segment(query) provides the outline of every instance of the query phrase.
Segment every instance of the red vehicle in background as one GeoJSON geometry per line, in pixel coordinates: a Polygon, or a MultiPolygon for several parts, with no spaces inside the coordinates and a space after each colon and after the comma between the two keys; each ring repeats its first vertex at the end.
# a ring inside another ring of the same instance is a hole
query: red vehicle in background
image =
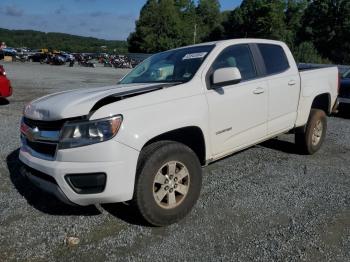
{"type": "Polygon", "coordinates": [[[6,76],[6,73],[4,68],[1,64],[0,66],[0,98],[8,97],[12,95],[12,88],[10,82],[6,76]]]}

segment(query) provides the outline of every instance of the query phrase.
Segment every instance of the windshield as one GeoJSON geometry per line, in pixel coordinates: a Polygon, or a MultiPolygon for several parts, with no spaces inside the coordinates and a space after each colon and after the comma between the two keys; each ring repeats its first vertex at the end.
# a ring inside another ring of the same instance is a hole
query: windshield
{"type": "Polygon", "coordinates": [[[347,70],[342,76],[342,78],[350,78],[350,70],[347,70]]]}
{"type": "Polygon", "coordinates": [[[139,83],[176,82],[186,82],[192,79],[192,78],[202,63],[210,52],[214,47],[214,45],[205,45],[203,46],[198,46],[172,50],[156,54],[147,59],[140,64],[120,81],[119,84],[139,83]]]}

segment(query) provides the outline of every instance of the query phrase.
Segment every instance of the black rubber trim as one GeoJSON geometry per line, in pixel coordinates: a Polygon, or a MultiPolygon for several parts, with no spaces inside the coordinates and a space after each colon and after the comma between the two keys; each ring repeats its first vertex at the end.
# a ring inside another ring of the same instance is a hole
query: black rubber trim
{"type": "Polygon", "coordinates": [[[266,69],[264,61],[260,51],[256,43],[250,43],[249,45],[253,58],[257,72],[257,74],[259,78],[267,76],[266,75],[266,69]]]}
{"type": "Polygon", "coordinates": [[[30,175],[37,177],[41,179],[49,182],[53,184],[58,185],[55,179],[51,176],[35,169],[30,167],[23,163],[23,166],[28,173],[30,173],[30,175]]]}
{"type": "Polygon", "coordinates": [[[101,172],[97,173],[93,173],[77,174],[69,174],[65,175],[65,179],[68,184],[73,190],[75,192],[78,194],[94,194],[101,193],[105,190],[107,177],[105,173],[101,172]]]}
{"type": "Polygon", "coordinates": [[[21,174],[28,178],[31,183],[42,190],[43,191],[54,196],[59,200],[64,203],[71,206],[78,206],[78,205],[70,201],[58,185],[55,179],[52,177],[28,166],[22,162],[21,163],[21,174]]]}
{"type": "Polygon", "coordinates": [[[28,139],[24,136],[25,137],[25,141],[28,147],[29,147],[36,152],[42,154],[47,155],[51,157],[54,157],[56,153],[57,145],[57,143],[48,143],[37,141],[33,142],[28,139]]]}
{"type": "Polygon", "coordinates": [[[222,82],[218,84],[211,84],[211,87],[212,89],[224,87],[225,86],[237,84],[241,82],[240,78],[239,80],[234,80],[230,81],[222,82]]]}

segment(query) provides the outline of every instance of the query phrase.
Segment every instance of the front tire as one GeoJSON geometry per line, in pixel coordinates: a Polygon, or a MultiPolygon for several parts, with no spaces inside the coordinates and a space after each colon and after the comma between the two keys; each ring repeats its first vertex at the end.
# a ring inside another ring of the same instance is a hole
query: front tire
{"type": "Polygon", "coordinates": [[[153,226],[163,226],[172,224],[184,218],[190,211],[196,202],[200,194],[201,185],[202,181],[201,166],[195,153],[188,147],[183,144],[169,141],[160,141],[145,147],[142,151],[139,160],[135,188],[135,192],[133,201],[144,219],[153,226]]]}
{"type": "Polygon", "coordinates": [[[296,130],[295,139],[296,144],[302,153],[311,155],[315,153],[320,149],[322,145],[326,135],[327,125],[327,120],[326,115],[324,111],[319,109],[311,109],[310,115],[307,123],[305,127],[300,128],[296,130]]]}

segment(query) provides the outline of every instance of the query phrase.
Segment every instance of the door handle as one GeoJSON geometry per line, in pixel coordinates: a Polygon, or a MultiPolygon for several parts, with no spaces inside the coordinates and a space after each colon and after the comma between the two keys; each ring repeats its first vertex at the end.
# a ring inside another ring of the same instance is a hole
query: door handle
{"type": "Polygon", "coordinates": [[[296,85],[296,81],[294,80],[290,80],[288,83],[289,86],[293,86],[296,85]]]}
{"type": "Polygon", "coordinates": [[[254,94],[261,94],[265,92],[264,88],[260,87],[259,87],[254,90],[253,91],[254,94]]]}

